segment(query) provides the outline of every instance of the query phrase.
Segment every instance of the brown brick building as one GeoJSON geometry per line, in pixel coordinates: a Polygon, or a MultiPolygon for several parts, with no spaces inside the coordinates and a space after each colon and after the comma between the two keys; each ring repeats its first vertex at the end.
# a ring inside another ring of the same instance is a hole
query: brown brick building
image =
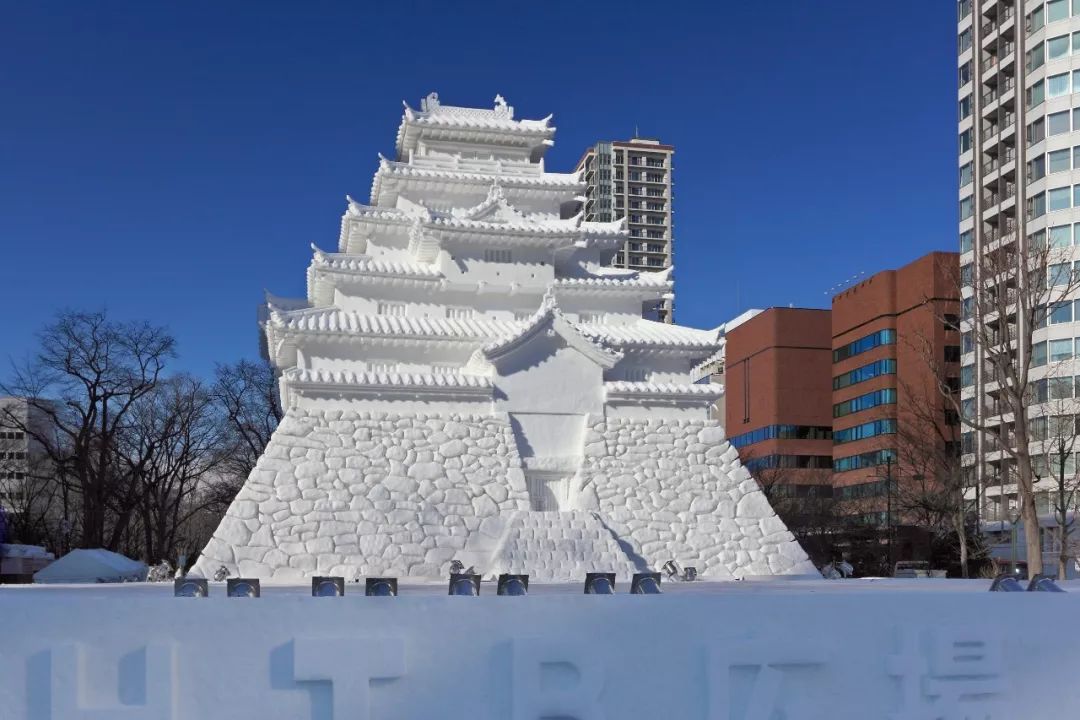
{"type": "Polygon", "coordinates": [[[829,489],[832,463],[831,416],[831,328],[829,311],[816,309],[770,308],[736,327],[727,334],[725,370],[725,410],[727,434],[752,472],[763,484],[774,485],[770,494],[803,497],[829,489]]]}
{"type": "Polygon", "coordinates": [[[934,367],[944,371],[949,383],[959,390],[960,335],[958,328],[959,301],[956,280],[957,253],[936,252],[927,255],[897,270],[882,271],[834,296],[832,303],[832,358],[833,474],[834,497],[852,514],[863,515],[868,523],[884,521],[890,493],[883,476],[891,472],[895,483],[925,483],[932,455],[958,451],[959,422],[940,390],[934,367]]]}
{"type": "MultiPolygon", "coordinates": [[[[790,498],[832,496],[837,510],[872,525],[885,524],[890,491],[883,477],[890,471],[895,483],[925,481],[925,468],[905,467],[913,437],[928,452],[954,453],[959,433],[958,421],[940,392],[925,354],[931,352],[953,386],[959,387],[960,336],[957,328],[959,304],[955,282],[957,253],[931,253],[899,269],[881,272],[833,297],[831,310],[770,308],[734,328],[727,335],[725,376],[726,432],[757,479],[771,488],[770,495],[790,498]]],[[[894,508],[894,522],[902,522],[894,508]]]]}

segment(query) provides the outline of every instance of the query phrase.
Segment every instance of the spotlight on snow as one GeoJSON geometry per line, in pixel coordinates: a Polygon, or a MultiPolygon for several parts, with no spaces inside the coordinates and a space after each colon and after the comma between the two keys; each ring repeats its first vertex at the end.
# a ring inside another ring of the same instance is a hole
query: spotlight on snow
{"type": "Polygon", "coordinates": [[[387,577],[370,577],[366,579],[365,588],[365,596],[391,597],[396,597],[398,594],[398,583],[397,578],[387,577]]]}
{"type": "Polygon", "coordinates": [[[185,578],[174,580],[174,597],[208,597],[208,583],[207,579],[185,578]]]}
{"type": "Polygon", "coordinates": [[[448,592],[449,595],[465,596],[479,596],[481,577],[477,574],[464,574],[452,573],[450,577],[448,592]]]}
{"type": "Polygon", "coordinates": [[[584,589],[584,594],[614,594],[615,590],[615,573],[590,572],[586,574],[584,589]]]}
{"type": "Polygon", "coordinates": [[[1012,574],[1002,574],[995,578],[990,588],[990,592],[1022,592],[1025,590],[1012,574]]]}
{"type": "Polygon", "coordinates": [[[313,597],[337,597],[344,596],[345,592],[345,581],[344,577],[330,576],[317,576],[312,578],[312,582],[311,593],[313,597]]]}
{"type": "Polygon", "coordinates": [[[519,575],[507,574],[503,574],[498,577],[497,595],[518,596],[523,596],[528,594],[529,575],[525,574],[519,575]]]}
{"type": "Polygon", "coordinates": [[[1032,578],[1027,588],[1028,592],[1067,592],[1058,585],[1051,576],[1040,574],[1032,578]]]}
{"type": "Polygon", "coordinates": [[[258,579],[236,578],[229,578],[227,581],[227,597],[260,597],[260,582],[258,579]]]}
{"type": "Polygon", "coordinates": [[[649,573],[636,573],[633,577],[630,590],[631,594],[661,594],[660,584],[661,582],[661,574],[657,572],[649,573]]]}

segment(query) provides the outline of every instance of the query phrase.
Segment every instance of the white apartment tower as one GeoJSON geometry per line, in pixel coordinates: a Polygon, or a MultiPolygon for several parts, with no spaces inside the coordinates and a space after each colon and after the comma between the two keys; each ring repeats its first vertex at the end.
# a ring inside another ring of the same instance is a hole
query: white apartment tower
{"type": "MultiPolygon", "coordinates": [[[[576,166],[585,183],[584,220],[595,222],[608,222],[626,218],[629,238],[612,260],[613,266],[643,271],[656,271],[671,267],[673,258],[672,163],[674,148],[655,139],[636,137],[628,141],[603,141],[586,150],[576,166]]],[[[646,316],[673,323],[673,297],[668,297],[657,307],[644,309],[646,316]]]]}
{"type": "MultiPolygon", "coordinates": [[[[1021,256],[1026,249],[1048,243],[1066,255],[1080,240],[1080,0],[958,0],[959,229],[962,278],[971,283],[975,257],[1003,250],[1021,256]]],[[[985,520],[1010,519],[1016,512],[1015,480],[1011,484],[1003,452],[994,446],[994,439],[965,431],[961,441],[964,463],[971,470],[973,487],[980,488],[980,517],[985,520]]],[[[1047,325],[1035,331],[1031,352],[1032,378],[1042,378],[1049,366],[1066,367],[1078,353],[1072,301],[1051,312],[1047,325]]],[[[992,380],[979,366],[980,349],[969,331],[963,334],[961,385],[966,410],[992,420],[995,416],[992,380]]],[[[1076,393],[1071,371],[1068,383],[1056,383],[1057,400],[1068,403],[1076,393]]],[[[1048,495],[1043,491],[1037,512],[1047,513],[1048,495]]],[[[965,287],[963,296],[970,299],[976,288],[965,287]]]]}

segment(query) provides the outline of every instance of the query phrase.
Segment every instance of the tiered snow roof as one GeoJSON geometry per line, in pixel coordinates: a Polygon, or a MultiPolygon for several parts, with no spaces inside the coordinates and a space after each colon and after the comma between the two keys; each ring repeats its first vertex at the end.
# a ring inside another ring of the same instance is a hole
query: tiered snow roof
{"type": "Polygon", "coordinates": [[[613,398],[705,396],[714,391],[681,384],[671,368],[655,383],[629,382],[620,378],[640,379],[655,352],[669,356],[668,368],[689,367],[719,350],[720,333],[653,322],[642,317],[643,308],[672,295],[671,268],[652,273],[609,267],[613,254],[629,238],[625,222],[587,223],[573,208],[584,185],[578,173],[547,173],[541,157],[555,134],[549,118],[520,121],[500,96],[491,110],[444,106],[433,93],[415,110],[406,104],[396,142],[397,160],[380,157],[369,206],[348,198],[336,253],[313,246],[307,274],[307,298],[299,301],[269,296],[263,319],[267,354],[282,371],[283,390],[339,388],[347,396],[380,387],[412,392],[490,393],[493,363],[540,336],[557,335],[612,375],[606,391],[613,398]],[[532,316],[522,320],[522,309],[538,308],[532,316]],[[406,368],[417,372],[375,372],[406,368]]]}
{"type": "Polygon", "coordinates": [[[511,145],[517,145],[530,149],[550,146],[556,129],[550,124],[551,115],[538,120],[518,120],[514,118],[514,108],[508,105],[501,95],[497,95],[492,109],[471,108],[443,105],[440,101],[437,93],[431,93],[421,101],[421,109],[417,111],[404,102],[404,116],[398,131],[395,147],[400,159],[416,149],[419,139],[426,134],[443,139],[465,142],[497,138],[501,142],[511,145]]]}

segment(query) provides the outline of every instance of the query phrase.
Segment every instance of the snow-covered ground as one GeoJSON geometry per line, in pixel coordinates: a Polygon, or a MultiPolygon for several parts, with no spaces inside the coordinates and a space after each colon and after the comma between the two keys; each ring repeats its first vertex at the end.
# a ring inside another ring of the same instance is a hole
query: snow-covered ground
{"type": "Polygon", "coordinates": [[[265,585],[261,599],[226,599],[223,584],[213,584],[210,599],[173,599],[171,585],[0,586],[0,718],[126,719],[173,718],[491,718],[649,718],[726,720],[824,718],[1010,718],[1053,719],[1080,715],[1080,643],[1075,641],[1075,618],[1080,616],[1080,583],[1067,583],[1068,593],[988,593],[988,581],[865,580],[665,583],[663,596],[631,596],[621,581],[616,596],[584,596],[579,585],[533,585],[529,597],[496,597],[493,584],[485,583],[479,598],[446,597],[445,584],[403,584],[398,598],[366,598],[357,584],[345,598],[312,598],[307,587],[265,585]]]}

